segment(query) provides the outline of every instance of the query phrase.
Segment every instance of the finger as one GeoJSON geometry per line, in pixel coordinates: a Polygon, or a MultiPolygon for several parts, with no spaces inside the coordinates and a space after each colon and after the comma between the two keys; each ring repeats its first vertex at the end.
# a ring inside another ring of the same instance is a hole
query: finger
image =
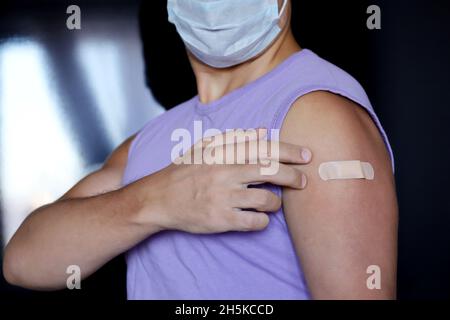
{"type": "Polygon", "coordinates": [[[210,155],[214,155],[216,162],[223,164],[255,164],[259,163],[267,165],[271,160],[275,160],[279,162],[294,164],[305,164],[310,162],[312,157],[311,151],[307,148],[283,142],[269,141],[262,139],[257,140],[250,140],[240,143],[235,144],[215,145],[210,144],[205,150],[205,154],[210,155]]]}
{"type": "Polygon", "coordinates": [[[231,204],[233,207],[243,209],[241,210],[252,209],[262,212],[274,212],[278,211],[281,207],[281,199],[274,193],[267,190],[250,188],[252,189],[248,189],[236,190],[233,194],[231,204]]]}
{"type": "Polygon", "coordinates": [[[209,148],[213,148],[226,145],[234,145],[240,143],[245,143],[245,141],[256,141],[260,139],[264,139],[267,135],[267,129],[263,128],[256,129],[245,129],[247,130],[239,129],[227,130],[226,132],[221,134],[205,138],[203,139],[210,141],[208,145],[209,148]]]}
{"type": "Polygon", "coordinates": [[[205,150],[204,154],[209,155],[214,155],[215,159],[221,161],[220,164],[257,164],[259,159],[258,152],[258,142],[261,140],[255,139],[248,139],[246,140],[240,140],[243,142],[228,143],[221,145],[209,145],[205,150]]]}
{"type": "Polygon", "coordinates": [[[227,142],[232,143],[236,143],[236,141],[249,141],[256,140],[264,138],[267,134],[267,129],[263,128],[256,129],[249,129],[245,130],[241,129],[228,130],[224,132],[211,136],[207,137],[203,137],[194,143],[186,152],[181,158],[193,161],[192,160],[194,154],[201,155],[208,148],[214,148],[222,146],[226,144],[227,142]]]}
{"type": "Polygon", "coordinates": [[[252,146],[251,149],[257,151],[258,140],[266,138],[267,133],[267,129],[261,128],[256,129],[246,129],[248,130],[239,129],[229,130],[221,134],[205,138],[199,142],[194,147],[195,150],[202,149],[201,151],[206,164],[246,164],[248,154],[246,151],[246,145],[252,146]],[[240,144],[242,147],[238,148],[236,147],[240,144]],[[238,152],[234,152],[236,148],[238,152]]]}
{"type": "Polygon", "coordinates": [[[240,210],[234,210],[231,214],[229,219],[230,223],[229,229],[235,231],[257,231],[266,228],[270,220],[267,214],[259,212],[248,211],[240,210]]]}
{"type": "Polygon", "coordinates": [[[240,178],[240,183],[247,185],[251,185],[265,183],[270,183],[275,185],[297,189],[305,189],[307,182],[307,176],[301,171],[288,165],[274,161],[271,161],[270,166],[266,167],[259,165],[241,165],[236,171],[240,178]]]}
{"type": "Polygon", "coordinates": [[[288,143],[276,141],[267,141],[267,150],[265,153],[268,160],[273,160],[284,163],[299,164],[305,164],[310,162],[312,158],[312,152],[308,148],[288,143]]]}
{"type": "Polygon", "coordinates": [[[308,148],[288,143],[276,141],[259,140],[257,148],[258,148],[257,152],[251,149],[251,147],[246,146],[246,149],[250,151],[250,156],[253,157],[256,155],[261,163],[266,163],[270,160],[274,160],[279,162],[295,164],[305,164],[310,162],[312,158],[312,152],[308,148]]]}

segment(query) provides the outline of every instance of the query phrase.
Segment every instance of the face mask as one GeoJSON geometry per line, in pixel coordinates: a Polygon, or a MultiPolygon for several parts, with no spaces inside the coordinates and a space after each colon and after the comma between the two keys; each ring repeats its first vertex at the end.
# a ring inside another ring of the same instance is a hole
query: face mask
{"type": "Polygon", "coordinates": [[[223,68],[236,65],[251,59],[265,50],[277,37],[281,30],[278,24],[287,4],[287,0],[283,1],[282,9],[278,13],[278,0],[168,0],[168,11],[169,21],[175,25],[178,32],[189,51],[205,64],[218,68],[223,68]]]}

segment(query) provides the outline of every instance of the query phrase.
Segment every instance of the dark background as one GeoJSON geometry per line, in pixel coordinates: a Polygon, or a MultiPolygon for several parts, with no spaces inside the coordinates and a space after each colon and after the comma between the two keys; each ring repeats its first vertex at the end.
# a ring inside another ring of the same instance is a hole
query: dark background
{"type": "MultiPolygon", "coordinates": [[[[450,162],[449,142],[450,105],[450,5],[447,1],[429,0],[407,1],[327,1],[293,0],[293,30],[302,47],[310,49],[352,74],[365,88],[388,135],[393,148],[396,162],[396,176],[400,213],[398,282],[398,299],[450,299],[450,201],[448,195],[450,175],[446,167],[450,162]],[[380,5],[382,16],[382,30],[368,30],[366,26],[366,8],[372,4],[380,5]]],[[[0,39],[7,39],[25,28],[30,33],[61,22],[61,14],[69,4],[79,4],[84,12],[92,17],[103,16],[105,12],[129,12],[130,23],[135,23],[138,16],[143,44],[143,57],[146,63],[145,71],[147,82],[156,100],[168,109],[195,95],[195,83],[183,47],[172,26],[168,24],[164,1],[144,1],[140,7],[136,1],[75,1],[70,3],[50,1],[23,1],[6,2],[0,13],[0,39]]],[[[77,292],[38,293],[10,287],[0,279],[0,291],[11,297],[31,297],[41,299],[62,299],[70,297],[89,298],[95,297],[119,300],[125,298],[125,264],[120,256],[82,283],[83,289],[77,292]]],[[[105,159],[111,147],[100,138],[92,140],[86,154],[93,159],[105,159]]],[[[57,40],[64,47],[64,36],[57,40]]],[[[85,28],[80,32],[90,32],[85,28]]],[[[61,54],[57,59],[65,59],[61,54]]]]}

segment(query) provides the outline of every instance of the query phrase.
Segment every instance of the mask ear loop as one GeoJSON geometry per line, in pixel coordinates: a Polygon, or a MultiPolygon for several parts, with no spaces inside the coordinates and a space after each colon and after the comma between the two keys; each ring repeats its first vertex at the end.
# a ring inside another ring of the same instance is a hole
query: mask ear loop
{"type": "Polygon", "coordinates": [[[279,11],[277,19],[276,18],[275,22],[282,31],[284,28],[288,23],[289,17],[286,16],[283,25],[281,22],[283,18],[283,15],[285,15],[285,13],[287,6],[288,0],[284,0],[280,10],[279,11]]]}
{"type": "Polygon", "coordinates": [[[278,15],[278,19],[281,19],[281,17],[284,13],[284,10],[285,12],[287,6],[288,0],[284,0],[281,8],[278,15]]]}

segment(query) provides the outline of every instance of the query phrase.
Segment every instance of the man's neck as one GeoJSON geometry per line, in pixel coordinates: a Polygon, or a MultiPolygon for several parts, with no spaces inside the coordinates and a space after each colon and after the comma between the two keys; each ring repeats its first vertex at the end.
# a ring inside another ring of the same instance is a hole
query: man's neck
{"type": "Polygon", "coordinates": [[[237,66],[223,69],[213,68],[202,63],[190,54],[189,56],[196,79],[199,98],[202,103],[209,103],[222,97],[228,93],[253,81],[259,78],[270,71],[291,55],[301,49],[295,40],[290,29],[286,29],[271,46],[262,54],[256,58],[237,66]]]}

